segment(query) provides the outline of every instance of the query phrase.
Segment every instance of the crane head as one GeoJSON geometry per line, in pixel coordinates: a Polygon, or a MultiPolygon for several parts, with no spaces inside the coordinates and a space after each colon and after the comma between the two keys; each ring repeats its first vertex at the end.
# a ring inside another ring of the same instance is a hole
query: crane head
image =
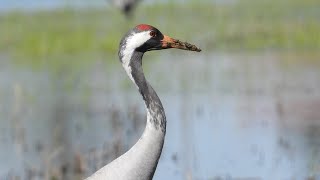
{"type": "Polygon", "coordinates": [[[143,52],[155,50],[159,50],[173,48],[199,52],[202,50],[197,47],[196,46],[189,43],[178,40],[162,34],[158,29],[152,26],[145,24],[141,24],[139,25],[138,25],[130,31],[124,36],[120,43],[120,49],[124,48],[128,50],[133,50],[143,52]]]}

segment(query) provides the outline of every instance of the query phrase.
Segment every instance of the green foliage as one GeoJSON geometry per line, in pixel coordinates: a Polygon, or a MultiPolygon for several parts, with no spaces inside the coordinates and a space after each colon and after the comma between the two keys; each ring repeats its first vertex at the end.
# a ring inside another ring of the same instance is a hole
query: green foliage
{"type": "Polygon", "coordinates": [[[36,65],[50,64],[52,60],[59,64],[66,64],[66,57],[73,58],[80,58],[76,61],[84,61],[89,60],[96,56],[108,54],[112,56],[116,55],[120,38],[128,29],[139,23],[146,23],[154,25],[168,35],[197,44],[206,51],[215,50],[229,51],[234,50],[248,51],[270,50],[319,51],[320,47],[320,12],[317,0],[284,0],[280,1],[274,0],[268,1],[242,0],[235,3],[216,4],[206,1],[189,1],[189,3],[150,4],[138,7],[135,16],[131,21],[127,20],[115,9],[108,8],[83,10],[67,9],[24,13],[20,12],[12,12],[0,16],[0,53],[7,53],[20,63],[30,63],[36,65]]]}

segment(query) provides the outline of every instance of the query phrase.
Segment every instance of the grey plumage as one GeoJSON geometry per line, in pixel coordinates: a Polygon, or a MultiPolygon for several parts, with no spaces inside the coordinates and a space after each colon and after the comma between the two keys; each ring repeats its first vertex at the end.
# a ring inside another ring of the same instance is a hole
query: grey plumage
{"type": "Polygon", "coordinates": [[[190,49],[185,45],[189,44],[174,39],[164,35],[157,29],[149,25],[142,24],[135,27],[125,35],[120,42],[118,55],[124,69],[129,77],[138,89],[144,101],[147,113],[147,120],[145,129],[141,137],[133,147],[124,154],[119,157],[99,170],[86,180],[150,180],[153,178],[162,150],[164,142],[166,130],[166,118],[163,106],[157,94],[147,81],[144,75],[142,65],[142,60],[143,54],[147,51],[174,48],[197,51],[202,51],[194,46],[190,49]]]}
{"type": "Polygon", "coordinates": [[[128,18],[130,18],[132,16],[133,12],[138,4],[140,0],[108,0],[111,1],[114,6],[121,10],[124,15],[128,18]]]}

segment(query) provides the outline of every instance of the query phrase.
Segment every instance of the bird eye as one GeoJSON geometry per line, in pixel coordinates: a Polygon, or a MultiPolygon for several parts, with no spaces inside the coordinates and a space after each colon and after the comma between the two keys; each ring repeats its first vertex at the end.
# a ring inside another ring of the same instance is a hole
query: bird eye
{"type": "Polygon", "coordinates": [[[151,37],[156,37],[156,32],[155,31],[151,31],[150,34],[151,37]]]}

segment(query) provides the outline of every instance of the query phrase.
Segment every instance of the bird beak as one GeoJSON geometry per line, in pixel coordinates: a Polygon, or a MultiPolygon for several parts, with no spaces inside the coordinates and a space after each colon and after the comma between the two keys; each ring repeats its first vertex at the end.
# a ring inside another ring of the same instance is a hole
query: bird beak
{"type": "Polygon", "coordinates": [[[164,36],[162,40],[161,41],[161,45],[162,49],[174,48],[181,49],[185,50],[194,51],[200,52],[201,50],[201,49],[192,44],[191,44],[187,42],[183,42],[179,40],[171,38],[171,37],[164,35],[162,36],[164,36]]]}

